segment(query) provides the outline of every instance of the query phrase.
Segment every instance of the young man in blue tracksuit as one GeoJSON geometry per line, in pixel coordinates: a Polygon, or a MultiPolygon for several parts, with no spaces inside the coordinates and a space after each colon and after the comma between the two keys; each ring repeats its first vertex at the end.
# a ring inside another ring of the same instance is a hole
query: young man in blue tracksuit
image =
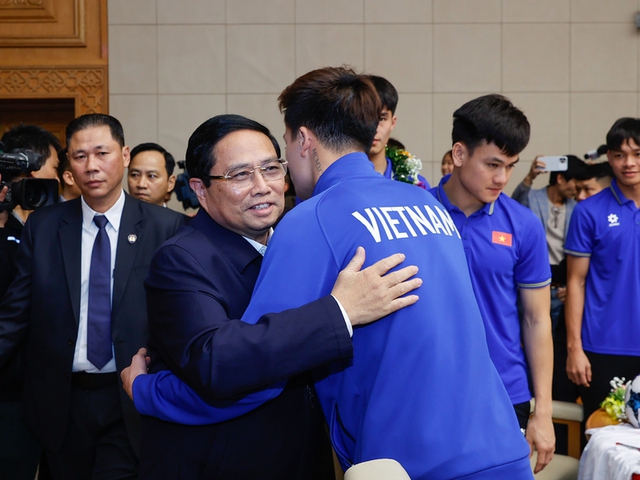
{"type": "Polygon", "coordinates": [[[621,118],[614,123],[607,135],[607,157],[615,178],[609,187],[577,204],[572,217],[565,247],[568,268],[566,311],[567,341],[567,374],[572,381],[581,387],[580,391],[584,406],[585,418],[598,408],[610,390],[609,382],[615,376],[633,379],[640,371],[640,351],[637,340],[640,335],[640,245],[638,238],[640,228],[640,118],[621,118]]]}
{"type": "MultiPolygon", "coordinates": [[[[472,287],[458,230],[442,205],[422,189],[385,179],[375,172],[366,155],[375,134],[380,114],[380,103],[371,82],[363,76],[343,68],[327,68],[305,74],[284,90],[278,101],[285,116],[286,157],[298,194],[306,200],[283,219],[269,244],[252,299],[242,320],[254,324],[263,311],[280,311],[299,306],[330,291],[336,277],[359,246],[365,247],[368,263],[385,256],[388,252],[403,251],[408,261],[428,273],[431,279],[415,292],[421,297],[417,303],[353,333],[353,358],[315,371],[317,393],[330,429],[331,439],[343,469],[360,462],[378,458],[393,458],[400,462],[413,480],[464,478],[495,480],[532,479],[526,441],[520,431],[509,397],[491,360],[485,338],[485,331],[472,287]]],[[[280,384],[243,398],[242,404],[264,402],[281,388],[280,384]]],[[[184,409],[202,408],[187,399],[183,403],[184,409]]]]}
{"type": "Polygon", "coordinates": [[[245,319],[252,320],[258,311],[287,309],[323,293],[358,246],[364,246],[370,261],[398,248],[423,271],[428,271],[431,278],[418,292],[420,302],[353,333],[354,359],[317,372],[316,389],[330,428],[331,440],[343,467],[366,460],[385,457],[397,459],[414,479],[477,478],[531,478],[527,449],[508,399],[483,339],[483,324],[474,298],[458,231],[443,207],[419,188],[383,180],[371,167],[365,154],[375,134],[380,105],[367,79],[343,68],[327,68],[305,74],[284,90],[278,99],[285,116],[286,155],[298,194],[307,200],[282,221],[274,237],[245,319]],[[278,280],[283,270],[291,274],[286,288],[278,280]]]}
{"type": "Polygon", "coordinates": [[[520,153],[528,143],[530,128],[526,116],[507,99],[499,95],[486,95],[467,102],[455,112],[452,132],[454,169],[451,175],[443,178],[438,187],[430,191],[446,207],[461,235],[475,293],[485,326],[490,354],[508,392],[516,414],[530,444],[538,453],[536,472],[544,468],[553,456],[555,442],[552,421],[551,392],[553,361],[553,353],[549,307],[549,287],[551,276],[547,255],[544,229],[533,213],[502,193],[520,153]],[[529,387],[529,373],[536,401],[535,412],[529,421],[531,393],[529,387]],[[518,313],[518,299],[522,304],[522,322],[518,313]]]}

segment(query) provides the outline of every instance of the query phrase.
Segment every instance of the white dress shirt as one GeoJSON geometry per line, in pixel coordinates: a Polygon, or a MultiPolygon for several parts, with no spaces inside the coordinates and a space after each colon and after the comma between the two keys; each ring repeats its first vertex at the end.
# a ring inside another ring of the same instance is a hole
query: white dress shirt
{"type": "MultiPolygon", "coordinates": [[[[95,215],[101,215],[90,208],[81,196],[82,212],[81,276],[80,308],[78,334],[75,349],[73,364],[73,372],[106,373],[116,371],[115,355],[102,369],[97,369],[87,358],[87,328],[89,283],[92,249],[99,230],[93,219],[95,215]]],[[[104,215],[107,217],[108,223],[105,228],[109,238],[111,251],[111,296],[113,292],[114,273],[117,248],[118,234],[125,201],[124,190],[118,200],[104,215]]]]}

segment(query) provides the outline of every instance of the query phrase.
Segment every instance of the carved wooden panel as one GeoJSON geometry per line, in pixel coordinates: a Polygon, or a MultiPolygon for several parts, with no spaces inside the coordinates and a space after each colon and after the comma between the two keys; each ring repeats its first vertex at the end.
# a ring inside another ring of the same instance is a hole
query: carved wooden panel
{"type": "Polygon", "coordinates": [[[80,47],[86,45],[85,38],[85,0],[0,0],[0,47],[5,46],[39,46],[62,47],[67,46],[80,47]]]}
{"type": "Polygon", "coordinates": [[[108,97],[106,89],[107,68],[97,67],[66,67],[58,69],[45,67],[41,68],[33,67],[31,68],[0,68],[0,97],[4,98],[63,97],[71,97],[76,98],[76,115],[88,113],[106,113],[108,109],[108,97]]]}

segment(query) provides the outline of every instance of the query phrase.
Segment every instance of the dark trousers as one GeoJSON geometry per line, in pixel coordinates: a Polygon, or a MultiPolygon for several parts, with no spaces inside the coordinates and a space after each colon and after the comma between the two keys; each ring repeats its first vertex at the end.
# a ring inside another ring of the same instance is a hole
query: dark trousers
{"type": "Polygon", "coordinates": [[[130,443],[124,423],[117,377],[113,374],[114,381],[108,385],[95,388],[87,388],[77,385],[72,386],[70,415],[62,448],[59,452],[45,451],[54,480],[119,479],[137,479],[137,458],[130,443]]]}
{"type": "Polygon", "coordinates": [[[0,402],[0,478],[15,480],[33,480],[35,476],[42,449],[41,447],[22,420],[22,406],[20,402],[0,402]]]}
{"type": "Polygon", "coordinates": [[[531,402],[527,401],[519,404],[514,404],[513,407],[515,411],[518,421],[520,428],[525,432],[530,416],[531,402]]]}

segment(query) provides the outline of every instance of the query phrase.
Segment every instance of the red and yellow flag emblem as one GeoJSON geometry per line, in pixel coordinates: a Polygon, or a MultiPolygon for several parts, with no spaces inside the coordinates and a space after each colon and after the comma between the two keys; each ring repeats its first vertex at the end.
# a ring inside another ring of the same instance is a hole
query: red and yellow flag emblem
{"type": "Polygon", "coordinates": [[[512,234],[496,231],[492,231],[492,243],[506,246],[511,247],[512,245],[512,234]]]}

